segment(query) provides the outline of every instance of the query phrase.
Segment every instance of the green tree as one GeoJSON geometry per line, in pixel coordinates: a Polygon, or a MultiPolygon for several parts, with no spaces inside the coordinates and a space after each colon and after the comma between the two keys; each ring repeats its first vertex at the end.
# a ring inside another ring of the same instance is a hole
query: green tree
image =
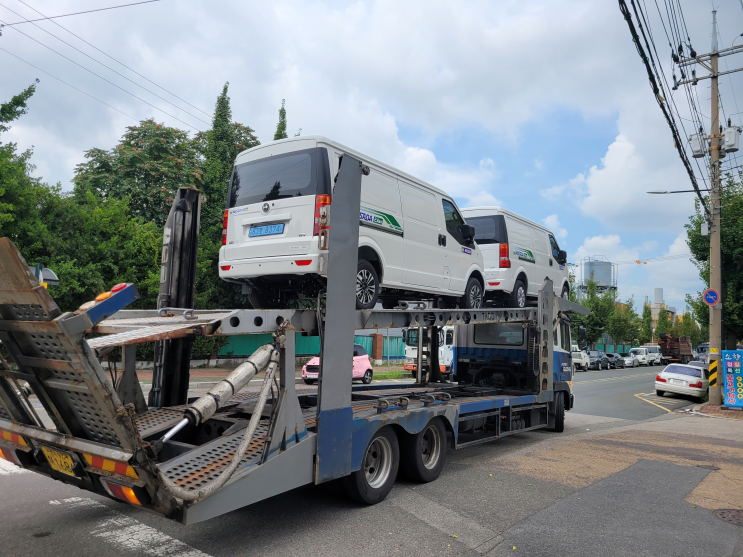
{"type": "Polygon", "coordinates": [[[90,191],[102,199],[130,200],[131,214],[162,227],[166,220],[176,192],[179,187],[202,187],[203,181],[200,155],[197,142],[190,138],[187,132],[160,124],[149,118],[129,127],[117,145],[109,151],[98,148],[89,149],[85,154],[87,161],[78,165],[76,171],[74,193],[82,199],[90,191]]]}
{"type": "Polygon", "coordinates": [[[288,137],[287,132],[287,125],[285,105],[285,100],[282,100],[281,107],[279,111],[279,121],[277,125],[276,131],[273,139],[276,140],[284,139],[288,137]]]}
{"type": "Polygon", "coordinates": [[[598,283],[592,278],[586,281],[586,295],[581,299],[580,303],[592,312],[586,316],[571,316],[571,326],[574,328],[575,338],[577,338],[576,330],[579,324],[583,324],[586,328],[586,339],[589,344],[597,342],[608,328],[613,313],[615,309],[615,293],[610,290],[600,293],[598,287],[598,283]]]}
{"type": "Polygon", "coordinates": [[[224,212],[229,184],[236,156],[243,151],[261,144],[251,128],[233,121],[228,93],[229,83],[226,83],[217,99],[212,129],[204,134],[200,134],[197,139],[204,157],[204,180],[203,189],[207,198],[207,204],[202,208],[198,263],[196,304],[197,308],[221,308],[246,307],[247,298],[241,294],[240,286],[220,280],[218,273],[218,263],[224,212]]]}
{"type": "Polygon", "coordinates": [[[623,344],[632,344],[635,340],[639,338],[640,322],[639,317],[634,310],[634,300],[631,296],[613,312],[609,319],[607,330],[616,343],[623,344]]]}
{"type": "Polygon", "coordinates": [[[683,326],[682,324],[683,316],[677,314],[674,319],[671,327],[670,332],[673,336],[678,337],[683,335],[683,326]]]}
{"type": "Polygon", "coordinates": [[[661,305],[659,311],[655,331],[656,338],[660,333],[671,333],[672,326],[667,309],[666,309],[665,305],[661,305]]]}
{"type": "MultiPolygon", "coordinates": [[[[725,318],[725,333],[727,349],[735,349],[736,338],[743,338],[743,221],[740,217],[743,213],[743,172],[736,175],[727,174],[721,197],[721,227],[720,234],[722,265],[722,290],[721,295],[725,318]]],[[[702,236],[701,228],[704,218],[699,202],[695,200],[695,214],[691,216],[687,225],[687,243],[692,254],[692,261],[697,265],[701,279],[709,286],[709,235],[702,236]]],[[[708,339],[709,311],[699,293],[695,296],[687,296],[687,303],[691,306],[695,317],[708,339]]]]}
{"type": "Polygon", "coordinates": [[[646,302],[643,306],[642,320],[640,331],[639,340],[641,344],[649,343],[652,339],[653,335],[652,312],[650,305],[646,302]]]}

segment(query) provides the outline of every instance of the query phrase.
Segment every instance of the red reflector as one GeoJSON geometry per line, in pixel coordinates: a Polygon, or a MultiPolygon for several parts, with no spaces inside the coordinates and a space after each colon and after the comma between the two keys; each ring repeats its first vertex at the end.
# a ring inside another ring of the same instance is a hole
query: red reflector
{"type": "Polygon", "coordinates": [[[488,285],[492,286],[496,286],[500,285],[500,282],[488,282],[488,285]]]}
{"type": "Polygon", "coordinates": [[[106,480],[101,477],[101,482],[109,493],[112,496],[126,502],[127,502],[140,506],[143,504],[139,500],[131,487],[126,486],[106,480]]]}
{"type": "Polygon", "coordinates": [[[226,209],[224,210],[223,219],[222,244],[222,245],[226,245],[227,239],[227,235],[228,217],[229,211],[230,210],[226,209]]]}
{"type": "Polygon", "coordinates": [[[5,460],[14,464],[20,466],[20,463],[17,458],[14,451],[10,449],[6,448],[0,448],[0,459],[5,460]]]}
{"type": "Polygon", "coordinates": [[[499,260],[499,268],[510,268],[511,264],[509,256],[509,247],[507,243],[500,243],[499,260]]]}
{"type": "Polygon", "coordinates": [[[701,388],[703,387],[703,383],[701,381],[697,381],[699,382],[689,384],[689,387],[694,388],[701,388]]]}
{"type": "Polygon", "coordinates": [[[298,266],[306,266],[311,264],[312,262],[312,260],[310,259],[308,260],[295,260],[295,264],[298,266]]]}
{"type": "Polygon", "coordinates": [[[127,287],[127,283],[120,283],[112,287],[110,291],[113,293],[120,291],[127,287]]]}
{"type": "Polygon", "coordinates": [[[219,268],[223,271],[227,271],[231,269],[231,265],[224,265],[219,268]]]}
{"type": "Polygon", "coordinates": [[[661,377],[659,373],[656,377],[656,381],[659,382],[667,382],[667,380],[661,377]]]}

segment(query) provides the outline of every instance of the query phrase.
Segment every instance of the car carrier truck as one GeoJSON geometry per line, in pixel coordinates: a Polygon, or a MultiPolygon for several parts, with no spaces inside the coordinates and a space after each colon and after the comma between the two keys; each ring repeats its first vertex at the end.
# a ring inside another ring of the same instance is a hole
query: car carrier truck
{"type": "Polygon", "coordinates": [[[196,244],[201,197],[197,190],[180,189],[165,228],[160,297],[157,310],[124,310],[138,295],[135,284],[118,284],[73,312],[62,312],[9,239],[0,239],[0,338],[11,360],[0,360],[0,456],[27,470],[191,525],[304,485],[341,479],[352,498],[369,505],[383,500],[393,486],[399,469],[418,482],[434,481],[440,473],[449,448],[458,449],[541,427],[562,431],[566,411],[574,407],[568,315],[588,310],[555,295],[551,281],[544,281],[536,307],[489,310],[355,310],[354,295],[358,250],[361,161],[345,156],[333,194],[329,238],[333,254],[327,269],[327,292],[316,309],[234,310],[194,311],[187,305],[194,288],[196,244]],[[352,386],[350,365],[355,329],[416,326],[421,340],[415,384],[352,386]],[[273,332],[273,339],[202,397],[188,398],[188,347],[195,336],[255,334],[273,332]],[[295,388],[294,349],[297,334],[320,334],[321,366],[318,386],[295,388]],[[439,327],[456,327],[459,337],[456,382],[442,382],[436,344],[439,327]],[[137,343],[156,342],[153,388],[146,402],[133,363],[137,343]],[[100,364],[104,353],[121,346],[123,371],[113,379],[100,364]],[[264,373],[260,390],[242,390],[257,373],[264,373]],[[567,346],[566,356],[556,355],[555,344],[567,346]],[[34,409],[36,398],[45,412],[34,409]]]}

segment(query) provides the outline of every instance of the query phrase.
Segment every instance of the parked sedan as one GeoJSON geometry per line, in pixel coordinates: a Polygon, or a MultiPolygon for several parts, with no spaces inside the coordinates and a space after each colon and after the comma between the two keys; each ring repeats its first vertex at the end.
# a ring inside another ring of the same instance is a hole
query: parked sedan
{"type": "Polygon", "coordinates": [[[620,368],[624,368],[624,358],[617,353],[607,353],[606,355],[610,365],[609,364],[610,369],[612,366],[616,369],[620,368]]]}
{"type": "Polygon", "coordinates": [[[609,369],[610,367],[609,361],[605,353],[601,351],[592,350],[588,352],[589,358],[589,369],[609,369]]]}
{"type": "Polygon", "coordinates": [[[638,359],[635,355],[628,353],[620,353],[624,361],[624,367],[637,367],[641,364],[638,359]]]}
{"type": "MultiPolygon", "coordinates": [[[[359,379],[365,384],[371,383],[373,376],[373,372],[370,359],[362,345],[354,344],[352,379],[359,379]]],[[[320,357],[314,357],[302,367],[302,378],[306,384],[313,384],[318,380],[320,367],[320,357]]]]}
{"type": "Polygon", "coordinates": [[[692,365],[680,364],[670,364],[661,372],[656,377],[655,383],[656,395],[663,396],[666,392],[685,395],[694,397],[701,401],[707,393],[709,388],[709,371],[705,368],[692,365]]]}

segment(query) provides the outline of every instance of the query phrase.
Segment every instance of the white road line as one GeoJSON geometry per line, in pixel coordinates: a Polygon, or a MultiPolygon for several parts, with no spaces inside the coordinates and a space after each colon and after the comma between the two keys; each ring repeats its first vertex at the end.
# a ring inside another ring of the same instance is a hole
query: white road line
{"type": "Polygon", "coordinates": [[[3,459],[0,459],[0,476],[3,476],[15,474],[28,473],[28,471],[14,464],[3,459]]]}
{"type": "Polygon", "coordinates": [[[50,501],[50,504],[64,506],[71,509],[82,507],[93,507],[105,512],[105,516],[96,523],[91,531],[92,535],[98,537],[111,544],[118,550],[127,550],[150,557],[210,557],[209,555],[136,520],[110,508],[100,502],[87,498],[74,497],[67,499],[50,501]]]}
{"type": "Polygon", "coordinates": [[[426,497],[417,493],[411,489],[398,487],[388,496],[388,501],[409,513],[430,526],[450,536],[456,536],[456,540],[482,554],[487,553],[504,540],[499,534],[474,522],[473,520],[437,503],[426,497]]]}

